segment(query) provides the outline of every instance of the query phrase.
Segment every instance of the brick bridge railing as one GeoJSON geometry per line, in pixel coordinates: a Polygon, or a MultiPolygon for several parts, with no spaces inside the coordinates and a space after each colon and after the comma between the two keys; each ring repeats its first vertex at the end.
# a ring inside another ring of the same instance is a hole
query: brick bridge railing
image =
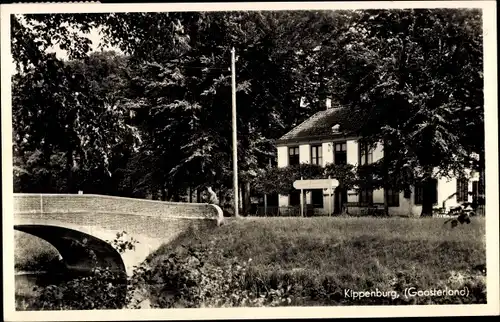
{"type": "Polygon", "coordinates": [[[38,213],[42,214],[59,213],[79,213],[136,214],[157,217],[164,219],[173,218],[200,219],[213,219],[220,225],[223,220],[223,214],[221,208],[215,205],[204,203],[192,203],[170,202],[157,201],[142,199],[119,197],[102,195],[84,194],[79,195],[75,194],[20,194],[16,193],[14,196],[14,214],[31,214],[38,213]]]}

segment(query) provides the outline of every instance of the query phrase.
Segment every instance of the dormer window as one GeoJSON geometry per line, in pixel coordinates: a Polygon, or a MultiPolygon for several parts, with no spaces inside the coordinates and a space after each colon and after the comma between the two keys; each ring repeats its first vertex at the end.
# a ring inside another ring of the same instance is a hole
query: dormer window
{"type": "Polygon", "coordinates": [[[331,128],[333,133],[339,133],[340,131],[340,124],[335,124],[337,125],[332,126],[332,128],[331,128]]]}

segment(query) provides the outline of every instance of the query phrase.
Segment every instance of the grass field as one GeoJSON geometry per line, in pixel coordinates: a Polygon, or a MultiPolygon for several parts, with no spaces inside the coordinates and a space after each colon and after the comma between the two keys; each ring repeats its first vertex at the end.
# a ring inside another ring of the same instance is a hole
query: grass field
{"type": "Polygon", "coordinates": [[[47,269],[57,261],[59,253],[57,251],[51,244],[42,239],[26,233],[18,231],[14,231],[14,263],[16,271],[42,271],[47,269]]]}
{"type": "MultiPolygon", "coordinates": [[[[240,220],[230,220],[224,225],[215,229],[190,229],[171,242],[162,246],[149,256],[149,266],[161,266],[173,252],[187,259],[189,247],[207,252],[209,264],[220,268],[231,259],[237,258],[241,262],[251,259],[243,288],[259,294],[270,289],[285,288],[293,300],[289,305],[336,305],[486,303],[485,273],[476,267],[485,265],[485,218],[473,218],[470,225],[461,225],[453,229],[446,225],[443,218],[415,218],[317,217],[313,218],[244,218],[240,220]],[[354,299],[346,297],[344,291],[349,288],[354,291],[393,290],[402,293],[406,287],[414,287],[418,290],[442,288],[458,289],[467,286],[471,293],[466,297],[416,297],[409,299],[372,298],[354,299]],[[209,251],[220,248],[220,253],[209,251]]],[[[22,233],[16,234],[16,268],[24,270],[43,266],[51,261],[58,254],[50,245],[39,239],[22,233]]],[[[150,293],[148,297],[153,300],[163,295],[150,293]]]]}
{"type": "MultiPolygon", "coordinates": [[[[484,218],[475,218],[470,225],[462,225],[453,229],[443,224],[446,219],[432,218],[334,218],[323,217],[319,218],[247,218],[237,221],[233,220],[216,231],[190,231],[171,244],[162,246],[151,258],[152,263],[160,264],[166,255],[181,245],[197,247],[197,245],[210,244],[214,247],[223,249],[223,256],[214,256],[209,260],[216,265],[222,264],[225,257],[237,257],[243,260],[251,259],[252,278],[248,279],[248,288],[253,289],[275,287],[279,284],[291,285],[302,300],[301,304],[360,304],[344,297],[343,289],[351,289],[361,291],[403,289],[409,286],[425,289],[443,287],[461,287],[468,282],[476,294],[468,299],[444,299],[443,302],[481,302],[484,295],[484,276],[475,266],[485,264],[485,231],[484,218]]],[[[431,299],[412,299],[420,304],[431,299]]],[[[371,300],[364,300],[368,305],[371,300]]]]}

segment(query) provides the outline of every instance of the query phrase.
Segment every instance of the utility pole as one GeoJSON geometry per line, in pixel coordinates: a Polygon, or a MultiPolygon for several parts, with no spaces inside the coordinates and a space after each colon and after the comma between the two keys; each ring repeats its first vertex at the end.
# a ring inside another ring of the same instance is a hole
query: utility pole
{"type": "Polygon", "coordinates": [[[233,178],[234,200],[234,213],[235,217],[239,217],[239,194],[238,183],[237,152],[237,129],[236,106],[236,86],[235,63],[235,51],[234,46],[231,51],[231,60],[232,82],[232,130],[233,152],[233,178]]]}

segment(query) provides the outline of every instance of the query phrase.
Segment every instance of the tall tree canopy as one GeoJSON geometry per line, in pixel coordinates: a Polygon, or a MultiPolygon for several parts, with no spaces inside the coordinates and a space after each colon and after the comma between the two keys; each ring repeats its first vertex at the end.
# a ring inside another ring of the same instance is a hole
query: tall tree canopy
{"type": "MultiPolygon", "coordinates": [[[[343,102],[353,107],[366,122],[360,132],[366,142],[383,141],[386,145],[391,162],[381,163],[387,170],[393,184],[398,182],[405,186],[417,182],[427,183],[432,176],[443,176],[458,175],[473,163],[472,152],[483,155],[484,149],[482,36],[480,11],[433,9],[429,10],[391,10],[363,11],[357,21],[351,25],[345,46],[347,52],[338,66],[346,84],[343,102]]],[[[424,189],[423,215],[431,215],[432,205],[426,195],[430,189],[424,189]]]]}
{"type": "Polygon", "coordinates": [[[481,157],[474,165],[481,170],[484,150],[482,108],[482,42],[480,13],[472,10],[432,9],[428,10],[185,12],[28,15],[12,17],[12,52],[19,70],[13,82],[16,171],[20,178],[33,178],[40,167],[57,177],[63,174],[67,182],[55,184],[46,180],[30,188],[38,190],[71,191],[82,186],[82,177],[94,178],[94,190],[100,177],[102,190],[117,194],[141,196],[161,190],[164,198],[176,197],[187,189],[211,185],[223,190],[231,189],[231,112],[230,51],[233,46],[237,54],[238,157],[242,189],[248,201],[248,190],[276,158],[273,141],[323,107],[324,98],[330,97],[355,110],[365,123],[360,134],[366,142],[385,141],[399,157],[384,165],[385,182],[395,182],[402,188],[428,177],[437,166],[441,176],[462,171],[473,151],[481,157]],[[95,27],[101,31],[103,44],[118,47],[124,54],[105,53],[88,55],[92,45],[87,36],[95,27]],[[47,52],[53,45],[67,51],[69,61],[62,61],[47,52]]]}

